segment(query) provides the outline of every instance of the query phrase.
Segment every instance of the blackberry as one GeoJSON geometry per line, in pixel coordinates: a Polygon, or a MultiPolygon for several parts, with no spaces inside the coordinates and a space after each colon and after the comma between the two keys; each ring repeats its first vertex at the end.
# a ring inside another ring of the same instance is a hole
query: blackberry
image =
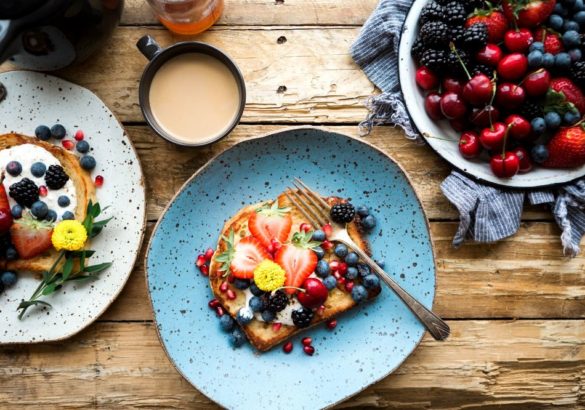
{"type": "Polygon", "coordinates": [[[570,73],[572,78],[576,83],[582,87],[585,87],[585,61],[578,61],[574,63],[573,63],[570,69],[570,73]]]}
{"type": "Polygon", "coordinates": [[[532,120],[534,118],[539,117],[543,117],[544,113],[542,105],[538,103],[531,101],[526,101],[520,108],[520,115],[528,120],[532,120]]]}
{"type": "Polygon", "coordinates": [[[462,37],[462,45],[466,50],[473,51],[477,51],[483,48],[487,45],[488,39],[488,31],[487,26],[483,23],[479,23],[473,25],[465,30],[462,37]]]}
{"type": "Polygon", "coordinates": [[[483,74],[484,74],[489,77],[492,78],[494,74],[494,68],[484,64],[474,64],[470,72],[472,75],[483,74]]]}
{"type": "Polygon", "coordinates": [[[463,42],[463,35],[465,31],[465,29],[462,25],[457,27],[452,27],[450,33],[450,37],[451,41],[455,43],[456,45],[461,46],[463,45],[462,40],[463,42]]]}
{"type": "Polygon", "coordinates": [[[265,300],[265,305],[267,309],[273,312],[279,312],[285,309],[289,302],[288,297],[283,290],[278,290],[271,295],[267,297],[266,302],[265,300]]]}
{"type": "Polygon", "coordinates": [[[301,308],[294,310],[291,315],[292,320],[296,327],[300,328],[304,328],[309,326],[313,318],[314,314],[312,310],[305,307],[301,307],[301,308]]]}
{"type": "Polygon", "coordinates": [[[411,55],[414,59],[416,62],[420,62],[422,56],[425,50],[424,44],[422,40],[423,39],[417,38],[414,42],[411,49],[411,55]]]}
{"type": "Polygon", "coordinates": [[[423,41],[425,45],[429,47],[440,46],[444,46],[448,43],[449,39],[449,35],[450,29],[445,23],[437,21],[432,21],[424,24],[421,28],[419,34],[423,41]]]}
{"type": "Polygon", "coordinates": [[[347,223],[352,222],[354,218],[356,213],[355,208],[351,203],[339,203],[341,204],[336,204],[331,207],[330,215],[333,221],[339,223],[347,223]]]}
{"type": "Polygon", "coordinates": [[[421,65],[425,66],[436,74],[440,74],[444,73],[447,67],[448,61],[448,54],[442,50],[429,49],[424,51],[421,57],[420,62],[421,65]]]}
{"type": "Polygon", "coordinates": [[[463,6],[464,6],[467,13],[470,13],[477,9],[484,9],[486,5],[485,0],[467,0],[462,2],[463,6]]]}
{"type": "Polygon", "coordinates": [[[34,202],[38,201],[39,197],[39,188],[34,182],[27,178],[23,178],[22,180],[16,183],[12,184],[9,188],[9,196],[13,198],[17,203],[24,207],[31,207],[34,202]]]}
{"type": "Polygon", "coordinates": [[[45,176],[45,182],[48,188],[55,190],[60,189],[66,184],[69,179],[68,175],[65,172],[63,168],[59,165],[52,165],[48,167],[45,176]]]}
{"type": "Polygon", "coordinates": [[[467,13],[465,9],[464,5],[456,1],[452,1],[444,7],[444,14],[443,21],[452,26],[460,26],[464,24],[467,18],[467,13]]]}
{"type": "Polygon", "coordinates": [[[470,66],[470,59],[468,55],[465,51],[461,50],[453,51],[453,50],[448,53],[447,59],[447,64],[449,71],[453,76],[457,77],[461,77],[466,75],[465,71],[463,66],[468,67],[470,66]]]}
{"type": "Polygon", "coordinates": [[[421,26],[430,21],[440,21],[443,19],[444,9],[441,5],[433,1],[431,1],[424,6],[422,10],[419,18],[419,22],[421,26]]]}

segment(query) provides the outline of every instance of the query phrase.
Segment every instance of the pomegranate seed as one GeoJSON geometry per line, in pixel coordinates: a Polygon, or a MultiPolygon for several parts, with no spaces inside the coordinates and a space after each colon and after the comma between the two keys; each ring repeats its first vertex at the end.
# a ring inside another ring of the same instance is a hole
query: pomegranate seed
{"type": "Polygon", "coordinates": [[[204,265],[206,261],[204,255],[199,254],[196,260],[196,266],[199,267],[203,266],[204,265]]]}
{"type": "Polygon", "coordinates": [[[232,289],[228,289],[226,293],[228,299],[232,300],[236,299],[237,295],[236,294],[232,289]]]}
{"type": "Polygon", "coordinates": [[[222,316],[226,313],[225,312],[222,306],[217,306],[215,310],[216,310],[216,312],[217,316],[221,317],[222,316]]]}
{"type": "Polygon", "coordinates": [[[327,237],[329,237],[332,233],[332,226],[329,224],[327,224],[323,226],[322,229],[326,236],[327,237]]]}
{"type": "Polygon", "coordinates": [[[332,249],[334,245],[333,243],[327,240],[326,240],[322,242],[321,246],[325,251],[332,249]]]}
{"type": "Polygon", "coordinates": [[[72,150],[73,149],[75,145],[73,141],[69,140],[64,140],[62,141],[62,145],[65,149],[70,150],[72,150]]]}
{"type": "Polygon", "coordinates": [[[325,307],[326,306],[322,305],[317,308],[317,314],[322,315],[325,309],[325,307]]]}
{"type": "Polygon", "coordinates": [[[288,354],[289,353],[293,350],[293,343],[290,341],[283,345],[283,351],[288,354]]]}
{"type": "Polygon", "coordinates": [[[224,293],[228,290],[228,282],[224,281],[220,286],[220,290],[223,294],[224,293]]]}
{"type": "Polygon", "coordinates": [[[43,197],[46,197],[48,194],[48,190],[46,186],[40,186],[39,189],[39,195],[43,197]]]}
{"type": "Polygon", "coordinates": [[[342,279],[342,276],[339,271],[334,271],[332,274],[338,281],[341,277],[342,279]]]}
{"type": "Polygon", "coordinates": [[[331,261],[329,265],[330,265],[330,269],[333,271],[337,271],[339,270],[340,262],[337,260],[333,260],[335,261],[331,261]]]}
{"type": "Polygon", "coordinates": [[[275,252],[279,250],[282,246],[282,245],[278,240],[274,239],[272,239],[271,242],[271,246],[273,247],[274,251],[275,252]]]}
{"type": "Polygon", "coordinates": [[[354,282],[352,281],[347,281],[345,284],[345,289],[347,292],[351,292],[354,286],[354,282]]]}
{"type": "Polygon", "coordinates": [[[95,178],[95,182],[94,182],[97,187],[99,187],[103,186],[104,181],[104,177],[100,175],[97,175],[95,178]]]}
{"type": "Polygon", "coordinates": [[[199,269],[203,276],[208,276],[209,274],[209,266],[207,265],[202,265],[199,269]]]}
{"type": "Polygon", "coordinates": [[[340,262],[339,265],[338,270],[341,275],[345,275],[347,273],[348,265],[344,262],[340,262]]]}
{"type": "Polygon", "coordinates": [[[313,355],[315,351],[314,347],[309,345],[310,346],[305,346],[304,345],[303,350],[307,355],[311,356],[313,355]]]}
{"type": "Polygon", "coordinates": [[[338,286],[341,286],[345,285],[346,282],[346,278],[341,276],[340,277],[335,279],[337,279],[337,282],[338,286]]]}
{"type": "Polygon", "coordinates": [[[335,319],[331,319],[326,322],[326,327],[330,330],[334,330],[337,325],[337,320],[335,319]]]}
{"type": "Polygon", "coordinates": [[[206,261],[210,261],[214,253],[214,249],[210,248],[208,249],[207,249],[204,255],[204,257],[206,261]]]}
{"type": "Polygon", "coordinates": [[[234,277],[236,276],[230,275],[227,279],[229,283],[234,283],[236,278],[234,277]]]}
{"type": "Polygon", "coordinates": [[[274,322],[272,326],[273,331],[277,332],[281,329],[282,325],[282,323],[278,322],[274,322]]]}
{"type": "Polygon", "coordinates": [[[221,305],[220,304],[219,300],[214,298],[215,299],[211,299],[208,303],[208,306],[212,309],[214,309],[221,305]]]}
{"type": "Polygon", "coordinates": [[[312,230],[312,226],[310,224],[306,223],[301,223],[299,228],[301,232],[308,232],[312,230]]]}
{"type": "Polygon", "coordinates": [[[275,249],[272,243],[270,244],[269,244],[267,248],[266,248],[268,252],[272,254],[275,253],[275,249]]]}
{"type": "Polygon", "coordinates": [[[74,138],[76,141],[80,141],[84,139],[84,132],[81,130],[77,130],[75,134],[74,138]]]}
{"type": "Polygon", "coordinates": [[[312,343],[312,338],[310,337],[306,337],[302,339],[301,343],[305,346],[310,346],[312,343]]]}

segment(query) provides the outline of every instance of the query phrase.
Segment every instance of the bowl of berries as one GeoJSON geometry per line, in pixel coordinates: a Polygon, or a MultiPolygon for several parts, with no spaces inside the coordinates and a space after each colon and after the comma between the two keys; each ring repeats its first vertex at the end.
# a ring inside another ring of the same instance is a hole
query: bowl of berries
{"type": "Polygon", "coordinates": [[[406,105],[414,124],[432,148],[456,168],[479,180],[510,188],[536,188],[569,182],[585,175],[585,2],[581,0],[505,0],[489,2],[482,0],[415,0],[406,20],[399,48],[400,82],[406,105]]]}

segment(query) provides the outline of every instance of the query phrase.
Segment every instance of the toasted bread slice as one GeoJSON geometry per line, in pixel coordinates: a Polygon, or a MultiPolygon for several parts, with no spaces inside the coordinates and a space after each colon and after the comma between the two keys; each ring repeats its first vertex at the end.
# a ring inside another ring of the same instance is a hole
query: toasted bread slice
{"type": "MultiPolygon", "coordinates": [[[[83,220],[86,215],[87,206],[90,199],[95,201],[95,187],[89,173],[81,168],[78,157],[72,153],[58,146],[40,140],[36,138],[18,134],[12,133],[8,134],[0,135],[0,150],[4,150],[18,145],[27,144],[33,144],[42,148],[48,151],[60,161],[61,165],[75,186],[77,197],[77,204],[75,212],[76,220],[83,220]]],[[[20,271],[42,272],[50,268],[58,255],[55,250],[49,250],[43,254],[30,259],[20,259],[13,261],[8,261],[0,259],[0,268],[9,270],[20,271]]]]}
{"type": "MultiPolygon", "coordinates": [[[[226,311],[235,318],[238,311],[246,302],[245,292],[232,287],[237,297],[233,300],[228,299],[226,293],[221,292],[219,288],[225,280],[222,276],[224,272],[219,271],[221,264],[215,261],[215,257],[226,250],[228,244],[220,238],[229,235],[230,229],[234,230],[236,241],[240,238],[250,235],[247,224],[250,215],[266,203],[261,203],[244,207],[224,225],[213,257],[210,264],[209,277],[211,289],[226,311]]],[[[253,320],[247,325],[242,327],[252,345],[260,351],[266,351],[303,330],[293,326],[282,325],[279,329],[274,328],[272,323],[266,323],[259,320],[253,320]]],[[[314,326],[357,306],[348,292],[336,288],[329,292],[324,309],[316,311],[310,326],[314,326]]],[[[289,236],[289,240],[302,222],[306,222],[306,218],[292,205],[283,193],[277,199],[280,207],[290,207],[293,221],[293,229],[289,236]]],[[[361,249],[370,254],[369,246],[357,224],[353,222],[348,225],[348,231],[351,237],[361,249]]],[[[380,289],[369,291],[369,299],[376,297],[380,292],[380,289]]],[[[330,260],[337,259],[332,252],[327,252],[325,259],[330,260]]],[[[339,198],[330,198],[331,201],[335,201],[339,198]]]]}

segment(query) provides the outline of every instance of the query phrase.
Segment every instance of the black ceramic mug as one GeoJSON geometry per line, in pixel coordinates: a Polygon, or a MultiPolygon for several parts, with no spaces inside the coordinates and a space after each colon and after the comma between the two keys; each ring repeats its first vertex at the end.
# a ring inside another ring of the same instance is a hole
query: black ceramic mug
{"type": "Polygon", "coordinates": [[[201,146],[208,145],[219,140],[228,135],[239,122],[243,113],[246,101],[246,90],[243,76],[239,69],[232,59],[215,47],[204,43],[193,41],[181,42],[164,49],[150,36],[146,35],[139,39],[137,46],[144,56],[150,60],[143,73],[139,87],[139,102],[144,118],[156,133],[170,142],[184,146],[201,146]],[[157,121],[152,111],[149,99],[151,84],[158,70],[168,61],[173,58],[186,53],[199,53],[208,55],[216,59],[228,68],[235,80],[239,91],[239,107],[236,115],[230,124],[226,124],[226,129],[213,138],[199,143],[188,143],[175,137],[166,131],[157,121]]]}

